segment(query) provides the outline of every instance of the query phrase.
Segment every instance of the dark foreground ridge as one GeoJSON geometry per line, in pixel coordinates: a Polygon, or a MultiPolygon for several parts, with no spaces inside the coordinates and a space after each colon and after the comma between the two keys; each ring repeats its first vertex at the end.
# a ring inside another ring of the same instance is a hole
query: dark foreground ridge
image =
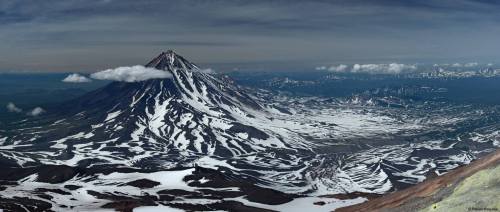
{"type": "MultiPolygon", "coordinates": [[[[467,165],[455,169],[444,175],[429,179],[421,183],[406,189],[385,195],[385,196],[360,204],[342,208],[335,210],[341,212],[364,211],[417,211],[429,208],[437,209],[442,206],[438,203],[444,200],[455,192],[457,192],[455,189],[465,180],[483,170],[496,169],[500,166],[500,149],[490,154],[467,165]]],[[[488,202],[489,196],[477,197],[473,197],[473,192],[469,198],[461,200],[464,202],[474,202],[474,199],[483,198],[484,202],[488,202]]],[[[489,177],[495,179],[497,183],[494,187],[498,188],[498,180],[500,176],[488,172],[489,177]]],[[[500,197],[498,189],[493,195],[497,205],[500,197]]],[[[475,186],[479,187],[484,183],[480,182],[474,182],[475,186]]],[[[444,207],[438,209],[454,211],[452,209],[444,207]]],[[[464,205],[461,210],[465,211],[469,209],[464,205]]],[[[475,207],[482,207],[484,206],[478,205],[475,207]]],[[[480,200],[477,204],[481,203],[480,200]]]]}

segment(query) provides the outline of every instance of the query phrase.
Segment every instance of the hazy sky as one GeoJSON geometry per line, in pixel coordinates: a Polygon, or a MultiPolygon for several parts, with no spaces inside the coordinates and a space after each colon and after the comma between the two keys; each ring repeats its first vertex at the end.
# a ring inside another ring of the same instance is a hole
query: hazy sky
{"type": "Polygon", "coordinates": [[[262,1],[258,0],[178,0],[174,1],[160,0],[142,1],[134,0],[42,0],[0,0],[0,71],[20,70],[41,71],[76,71],[89,72],[117,66],[143,64],[163,50],[172,49],[195,63],[218,70],[229,70],[235,68],[262,70],[269,69],[306,69],[321,65],[348,63],[385,63],[389,62],[412,63],[497,62],[500,57],[500,4],[487,1],[451,0],[414,0],[383,1],[369,0],[365,1],[305,0],[262,1]]]}

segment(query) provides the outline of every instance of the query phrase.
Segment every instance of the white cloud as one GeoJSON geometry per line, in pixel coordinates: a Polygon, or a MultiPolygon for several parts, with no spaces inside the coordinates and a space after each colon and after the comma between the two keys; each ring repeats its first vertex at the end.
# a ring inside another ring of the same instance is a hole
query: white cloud
{"type": "Polygon", "coordinates": [[[27,113],[27,115],[32,116],[38,116],[46,112],[45,111],[44,109],[40,107],[37,107],[27,113]]]}
{"type": "MultiPolygon", "coordinates": [[[[477,67],[481,65],[480,63],[476,62],[470,62],[466,63],[460,63],[446,64],[448,63],[442,64],[436,64],[433,66],[440,67],[448,67],[461,68],[465,67],[466,68],[477,67]]],[[[488,66],[489,66],[489,64],[485,64],[488,66]]]]}
{"type": "Polygon", "coordinates": [[[9,112],[19,113],[22,112],[22,109],[17,107],[14,103],[10,102],[9,102],[6,107],[9,112]]]}
{"type": "Polygon", "coordinates": [[[325,66],[320,66],[315,68],[317,70],[327,70],[327,67],[325,66]]]}
{"type": "MultiPolygon", "coordinates": [[[[27,112],[26,115],[33,116],[38,116],[46,112],[45,111],[43,108],[39,107],[35,107],[35,108],[27,112]]],[[[23,111],[22,109],[17,107],[14,103],[10,102],[9,102],[6,107],[9,112],[20,113],[23,111]]]]}
{"type": "Polygon", "coordinates": [[[337,66],[332,66],[327,69],[328,71],[335,72],[343,72],[347,70],[348,66],[343,64],[341,64],[337,66]]]}
{"type": "Polygon", "coordinates": [[[332,72],[358,73],[381,74],[397,74],[405,72],[414,71],[417,69],[417,65],[405,64],[391,63],[389,64],[356,64],[352,65],[350,69],[348,65],[341,64],[328,67],[326,66],[321,66],[314,68],[317,70],[326,70],[332,72]]]}
{"type": "Polygon", "coordinates": [[[94,73],[90,75],[91,78],[101,80],[106,80],[119,81],[132,82],[143,81],[151,79],[157,79],[170,78],[173,76],[168,72],[138,65],[135,66],[125,67],[120,67],[112,69],[109,69],[94,73]]]}
{"type": "Polygon", "coordinates": [[[354,64],[351,70],[352,73],[361,73],[380,74],[398,74],[404,72],[410,71],[414,71],[417,69],[417,65],[402,64],[395,63],[391,63],[391,64],[354,64]]]}
{"type": "Polygon", "coordinates": [[[329,71],[338,72],[342,72],[346,70],[347,70],[348,66],[343,64],[341,64],[337,66],[332,66],[328,69],[329,71]]]}
{"type": "Polygon", "coordinates": [[[199,72],[209,74],[214,74],[215,72],[212,68],[208,68],[206,69],[200,69],[199,72]]]}
{"type": "Polygon", "coordinates": [[[76,73],[68,75],[66,78],[65,77],[62,81],[64,82],[73,83],[82,83],[91,82],[92,80],[86,77],[76,73]]]}
{"type": "Polygon", "coordinates": [[[471,63],[467,63],[463,66],[468,67],[475,67],[479,65],[479,63],[475,62],[469,62],[471,63]]]}
{"type": "Polygon", "coordinates": [[[343,64],[339,64],[341,65],[333,65],[329,67],[324,66],[320,66],[315,68],[317,70],[326,70],[332,72],[345,72],[348,68],[348,66],[343,64]]]}

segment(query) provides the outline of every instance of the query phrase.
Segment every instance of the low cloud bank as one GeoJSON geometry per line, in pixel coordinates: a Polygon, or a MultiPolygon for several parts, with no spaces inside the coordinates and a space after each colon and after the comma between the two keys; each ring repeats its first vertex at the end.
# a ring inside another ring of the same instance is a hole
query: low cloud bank
{"type": "MultiPolygon", "coordinates": [[[[93,80],[91,79],[100,80],[120,81],[127,82],[135,82],[144,81],[152,79],[159,79],[172,78],[172,74],[166,71],[155,69],[156,68],[145,67],[141,65],[137,65],[133,66],[127,66],[108,69],[91,74],[89,78],[85,76],[75,73],[69,75],[61,81],[71,83],[83,83],[90,82],[93,80]]],[[[207,74],[214,74],[216,73],[211,67],[206,69],[198,69],[194,71],[196,71],[207,74]]]]}
{"type": "Polygon", "coordinates": [[[414,71],[417,69],[416,65],[400,64],[396,63],[392,63],[390,64],[365,64],[361,65],[359,64],[355,64],[352,69],[353,74],[354,73],[362,73],[381,74],[398,74],[404,72],[410,71],[414,71]]]}
{"type": "Polygon", "coordinates": [[[341,65],[327,67],[325,66],[316,67],[316,70],[325,70],[333,72],[345,72],[348,68],[348,66],[343,64],[339,64],[341,65]]]}
{"type": "Polygon", "coordinates": [[[151,79],[158,79],[171,78],[172,76],[171,74],[165,71],[159,70],[152,68],[146,67],[139,65],[134,66],[126,67],[120,67],[112,69],[109,69],[94,73],[90,75],[91,78],[101,80],[123,81],[126,82],[134,82],[143,81],[151,79]]]}
{"type": "MultiPolygon", "coordinates": [[[[38,116],[46,112],[43,108],[39,107],[35,107],[35,108],[27,112],[26,115],[31,116],[38,116]]],[[[9,102],[6,107],[9,113],[10,112],[15,113],[20,113],[24,110],[16,106],[13,102],[9,102]]]]}
{"type": "Polygon", "coordinates": [[[46,112],[45,111],[44,109],[40,107],[37,107],[27,113],[27,115],[32,116],[38,116],[46,112]]]}
{"type": "Polygon", "coordinates": [[[76,73],[68,75],[66,78],[65,77],[62,81],[64,82],[71,83],[84,83],[91,82],[92,80],[82,75],[76,73]]]}
{"type": "Polygon", "coordinates": [[[475,62],[472,62],[463,64],[459,63],[455,63],[450,66],[454,67],[474,67],[479,65],[479,63],[475,62]]]}
{"type": "Polygon", "coordinates": [[[341,64],[328,67],[324,66],[316,67],[316,70],[324,70],[332,72],[345,73],[357,73],[380,74],[398,74],[406,72],[411,72],[417,70],[417,65],[405,64],[391,63],[389,64],[355,64],[350,67],[347,65],[341,64]]]}
{"type": "Polygon", "coordinates": [[[14,103],[10,102],[6,105],[6,107],[8,111],[8,112],[19,113],[23,111],[22,109],[17,107],[14,103]]]}
{"type": "Polygon", "coordinates": [[[466,68],[483,67],[489,67],[495,65],[492,63],[483,64],[476,62],[470,62],[466,63],[456,63],[448,64],[450,63],[438,64],[434,64],[434,67],[444,67],[461,68],[466,68]]]}

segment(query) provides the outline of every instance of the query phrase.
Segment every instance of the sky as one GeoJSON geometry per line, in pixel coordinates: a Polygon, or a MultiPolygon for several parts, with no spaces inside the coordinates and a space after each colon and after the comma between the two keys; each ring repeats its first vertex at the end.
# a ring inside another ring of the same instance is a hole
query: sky
{"type": "Polygon", "coordinates": [[[403,1],[377,0],[362,1],[358,0],[339,1],[335,0],[143,0],[42,0],[1,0],[0,5],[0,71],[31,71],[78,72],[89,73],[113,67],[144,64],[162,51],[171,49],[200,66],[213,68],[218,71],[243,70],[273,70],[312,69],[321,65],[371,63],[464,63],[469,62],[490,63],[500,61],[500,3],[481,0],[410,0],[403,1]]]}

